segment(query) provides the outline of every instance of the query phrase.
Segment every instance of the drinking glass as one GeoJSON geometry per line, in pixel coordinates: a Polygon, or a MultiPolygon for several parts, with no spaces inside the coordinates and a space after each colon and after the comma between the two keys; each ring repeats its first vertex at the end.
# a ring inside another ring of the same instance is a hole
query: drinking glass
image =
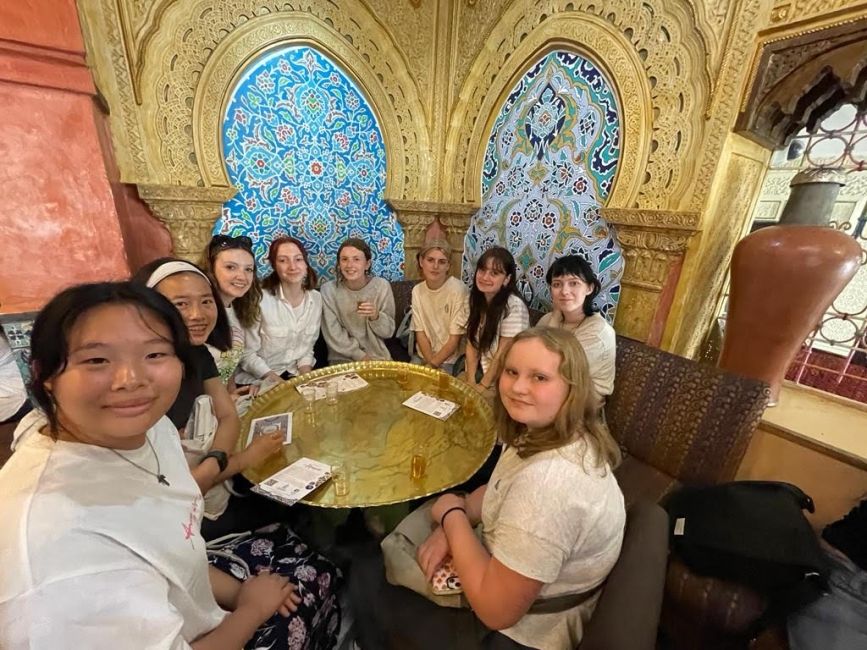
{"type": "Polygon", "coordinates": [[[301,394],[304,400],[305,407],[305,411],[308,415],[312,415],[314,413],[315,395],[315,389],[311,387],[301,388],[301,394]]]}
{"type": "Polygon", "coordinates": [[[336,496],[345,496],[349,493],[348,472],[347,464],[342,462],[331,466],[331,476],[332,482],[336,496]]]}
{"type": "Polygon", "coordinates": [[[428,450],[426,443],[417,443],[412,450],[410,465],[410,477],[414,480],[419,480],[425,475],[426,471],[428,450]]]}
{"type": "Polygon", "coordinates": [[[336,381],[329,381],[326,385],[326,400],[328,404],[332,405],[337,404],[338,392],[338,385],[336,381]]]}
{"type": "Polygon", "coordinates": [[[450,375],[443,371],[439,371],[438,376],[438,390],[440,397],[442,397],[447,394],[450,387],[450,375]]]}

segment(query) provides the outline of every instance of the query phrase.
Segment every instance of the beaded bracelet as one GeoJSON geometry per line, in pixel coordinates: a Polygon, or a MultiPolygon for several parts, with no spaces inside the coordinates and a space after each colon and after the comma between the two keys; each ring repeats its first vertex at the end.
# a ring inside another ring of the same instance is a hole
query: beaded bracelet
{"type": "Polygon", "coordinates": [[[463,512],[466,516],[466,509],[461,506],[453,506],[444,512],[440,520],[440,527],[442,528],[447,515],[454,511],[459,511],[463,512]]]}

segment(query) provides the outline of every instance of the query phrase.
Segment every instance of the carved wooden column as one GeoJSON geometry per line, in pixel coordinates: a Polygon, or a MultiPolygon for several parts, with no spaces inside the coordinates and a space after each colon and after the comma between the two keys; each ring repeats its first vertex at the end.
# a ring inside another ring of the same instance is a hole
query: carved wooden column
{"type": "Polygon", "coordinates": [[[602,216],[614,228],[624,256],[624,272],[621,282],[622,287],[615,324],[618,333],[656,346],[660,344],[681,271],[686,250],[690,240],[698,231],[699,213],[635,209],[602,208],[602,216]]]}
{"type": "Polygon", "coordinates": [[[405,265],[405,277],[409,279],[419,279],[419,273],[416,257],[427,233],[436,234],[440,237],[445,237],[452,247],[451,274],[460,277],[464,238],[473,214],[480,209],[478,205],[459,203],[440,203],[434,202],[387,199],[404,231],[405,265]]]}
{"type": "Polygon", "coordinates": [[[198,263],[204,249],[210,239],[214,223],[221,213],[222,205],[236,193],[236,188],[224,186],[201,187],[173,185],[153,185],[139,184],[138,189],[139,195],[149,206],[156,217],[166,225],[172,237],[174,256],[198,263]]]}

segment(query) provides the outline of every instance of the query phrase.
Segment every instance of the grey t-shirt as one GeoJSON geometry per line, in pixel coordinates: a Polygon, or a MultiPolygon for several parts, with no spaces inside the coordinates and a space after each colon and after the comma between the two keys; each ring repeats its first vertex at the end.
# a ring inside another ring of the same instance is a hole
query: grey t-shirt
{"type": "Polygon", "coordinates": [[[351,290],[342,283],[331,281],[323,285],[320,290],[323,304],[322,331],[328,347],[330,362],[335,363],[359,360],[366,355],[374,359],[391,360],[391,355],[383,340],[393,336],[395,328],[395,308],[393,295],[390,284],[385,279],[374,277],[363,287],[356,291],[351,290]],[[357,313],[358,302],[372,302],[378,307],[379,315],[375,322],[357,313]]]}

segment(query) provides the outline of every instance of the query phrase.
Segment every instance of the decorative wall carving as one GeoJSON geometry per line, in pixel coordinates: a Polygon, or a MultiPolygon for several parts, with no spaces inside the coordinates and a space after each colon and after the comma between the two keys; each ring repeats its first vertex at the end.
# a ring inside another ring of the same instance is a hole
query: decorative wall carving
{"type": "Polygon", "coordinates": [[[452,254],[450,271],[452,275],[459,275],[464,245],[464,234],[469,226],[472,215],[478,210],[479,205],[392,199],[388,201],[395,212],[397,218],[403,228],[405,259],[405,272],[407,278],[415,279],[420,277],[416,257],[428,231],[433,227],[441,225],[452,248],[452,254]]]}
{"type": "Polygon", "coordinates": [[[163,19],[165,26],[152,39],[142,80],[148,90],[143,102],[145,126],[151,138],[160,143],[161,177],[189,183],[225,184],[217,137],[222,106],[238,71],[249,58],[267,48],[295,41],[311,41],[345,66],[360,83],[378,112],[388,150],[388,193],[397,196],[424,194],[429,173],[420,164],[420,153],[430,149],[422,104],[402,58],[394,47],[384,47],[390,41],[387,33],[368,11],[354,2],[332,3],[299,0],[295,2],[243,0],[200,0],[170,7],[163,19]]]}
{"type": "Polygon", "coordinates": [[[771,23],[787,23],[813,16],[819,16],[840,9],[850,8],[862,4],[857,0],[775,0],[771,16],[771,23]]]}
{"type": "Polygon", "coordinates": [[[630,1],[603,3],[593,1],[537,0],[510,5],[490,34],[484,48],[472,66],[455,108],[447,148],[456,158],[445,162],[453,180],[449,195],[475,201],[479,196],[478,172],[495,99],[514,83],[523,66],[552,43],[569,43],[603,66],[618,86],[623,109],[624,143],[619,176],[610,200],[611,205],[656,208],[667,206],[672,198],[685,194],[692,175],[686,171],[693,165],[703,133],[703,112],[710,90],[710,78],[706,67],[707,49],[692,12],[684,4],[646,1],[638,7],[630,1]],[[568,5],[577,11],[564,13],[568,5]]]}
{"type": "Polygon", "coordinates": [[[232,187],[195,187],[175,185],[157,185],[139,184],[138,189],[140,197],[146,202],[156,216],[164,223],[171,233],[174,246],[174,255],[198,263],[205,246],[210,239],[214,221],[220,213],[223,203],[232,197],[236,190],[232,187]]]}
{"type": "Polygon", "coordinates": [[[672,289],[679,276],[680,269],[689,244],[699,229],[700,215],[696,212],[688,212],[603,208],[602,215],[614,228],[625,258],[621,300],[614,325],[620,333],[657,344],[670,309],[670,298],[664,301],[662,294],[667,288],[672,289]]]}
{"type": "Polygon", "coordinates": [[[751,86],[743,101],[736,126],[739,132],[768,148],[779,148],[804,127],[811,129],[829,113],[844,103],[867,103],[867,59],[865,45],[867,35],[867,2],[860,11],[843,12],[821,26],[811,25],[791,25],[769,30],[761,35],[758,53],[755,57],[750,77],[751,86]]]}
{"type": "Polygon", "coordinates": [[[712,98],[707,108],[706,136],[700,150],[700,160],[689,200],[682,203],[692,210],[701,210],[707,200],[726,138],[734,122],[738,105],[746,79],[744,72],[754,48],[754,35],[758,26],[765,24],[770,7],[769,0],[734,0],[732,11],[735,17],[726,51],[723,58],[712,98]]]}

